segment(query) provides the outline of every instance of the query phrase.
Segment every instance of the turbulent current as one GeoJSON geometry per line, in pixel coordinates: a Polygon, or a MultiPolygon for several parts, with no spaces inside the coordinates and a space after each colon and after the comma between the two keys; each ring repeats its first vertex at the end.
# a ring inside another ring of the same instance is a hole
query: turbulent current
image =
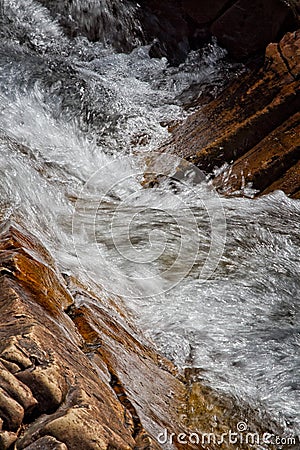
{"type": "MultiPolygon", "coordinates": [[[[54,255],[62,272],[71,273],[109,297],[123,298],[135,321],[163,352],[181,368],[194,367],[201,369],[201,379],[215,388],[249,404],[279,422],[290,435],[300,434],[300,360],[299,356],[300,334],[299,272],[300,250],[300,202],[288,198],[280,191],[259,199],[245,198],[220,198],[194,167],[188,167],[182,179],[176,180],[170,175],[181,162],[171,156],[162,157],[153,153],[168,136],[168,124],[183,119],[188,112],[182,105],[192,104],[196,94],[208,92],[215,95],[229,78],[237,75],[243,69],[228,62],[225,51],[213,42],[200,52],[192,52],[185,63],[176,68],[170,67],[165,59],[150,59],[148,46],[137,46],[130,54],[118,53],[106,41],[91,43],[85,37],[68,38],[46,8],[32,0],[0,0],[0,37],[0,220],[12,219],[22,223],[43,241],[54,255]],[[150,189],[143,188],[144,173],[149,169],[149,154],[154,175],[164,174],[159,185],[150,189]]],[[[120,21],[127,19],[123,4],[120,21]]]]}

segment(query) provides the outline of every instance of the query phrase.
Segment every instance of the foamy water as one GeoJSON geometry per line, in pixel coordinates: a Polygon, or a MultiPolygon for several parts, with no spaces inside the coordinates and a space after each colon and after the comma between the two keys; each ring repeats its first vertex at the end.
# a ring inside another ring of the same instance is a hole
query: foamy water
{"type": "Polygon", "coordinates": [[[190,167],[181,181],[171,179],[172,170],[181,162],[170,156],[159,162],[156,171],[165,173],[165,178],[157,188],[145,189],[141,185],[148,155],[152,153],[168,135],[166,122],[184,119],[185,114],[181,102],[208,88],[217,92],[225,79],[241,69],[227,63],[225,52],[214,43],[201,52],[193,52],[180,68],[170,68],[166,60],[149,59],[149,47],[138,47],[129,54],[118,53],[100,43],[90,43],[83,37],[70,42],[47,11],[35,1],[2,1],[0,53],[0,146],[1,150],[0,169],[0,219],[12,218],[21,222],[40,238],[55,256],[62,271],[74,274],[87,284],[98,285],[104,296],[123,296],[136,322],[164,353],[180,367],[190,366],[202,369],[202,378],[214,387],[252,405],[274,417],[292,434],[300,433],[299,335],[299,232],[300,202],[288,198],[280,191],[259,199],[223,199],[190,167]]]}

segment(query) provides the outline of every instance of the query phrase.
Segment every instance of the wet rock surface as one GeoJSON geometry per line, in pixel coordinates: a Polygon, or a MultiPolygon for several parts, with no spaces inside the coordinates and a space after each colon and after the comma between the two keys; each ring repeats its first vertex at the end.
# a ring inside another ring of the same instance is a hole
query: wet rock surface
{"type": "Polygon", "coordinates": [[[240,0],[236,2],[227,3],[228,7],[213,23],[211,27],[212,34],[217,37],[220,44],[229,50],[231,56],[237,59],[242,59],[263,51],[268,44],[281,36],[283,31],[290,30],[293,26],[293,15],[291,10],[285,2],[270,0],[257,0],[251,3],[250,7],[248,0],[240,0]]]}
{"type": "Polygon", "coordinates": [[[190,49],[196,49],[202,46],[204,42],[212,36],[216,37],[220,45],[224,46],[232,57],[238,60],[243,60],[253,55],[263,52],[269,42],[279,39],[285,32],[296,28],[298,21],[298,13],[295,5],[277,0],[256,0],[250,4],[247,0],[231,1],[221,0],[214,2],[192,0],[160,3],[154,0],[142,1],[144,14],[141,19],[142,27],[147,38],[157,39],[161,52],[173,62],[180,61],[190,49]]]}
{"type": "MultiPolygon", "coordinates": [[[[2,230],[0,243],[1,251],[1,359],[9,364],[1,372],[0,413],[3,424],[1,433],[2,448],[6,449],[15,440],[17,449],[32,448],[105,449],[111,446],[115,448],[134,448],[144,429],[141,423],[138,432],[134,432],[128,424],[131,413],[123,406],[110,383],[112,376],[108,368],[109,361],[102,360],[100,368],[92,361],[89,337],[86,342],[65,310],[73,304],[74,299],[65,286],[64,279],[58,274],[45,251],[40,252],[40,244],[18,228],[8,225],[2,230]],[[31,241],[29,252],[27,241],[31,241]]],[[[138,354],[143,351],[143,357],[150,367],[155,364],[153,360],[154,355],[140,344],[134,353],[136,359],[143,358],[138,354]]],[[[177,383],[181,388],[181,396],[184,390],[180,382],[170,374],[170,382],[174,384],[172,388],[178,392],[177,383]]],[[[167,384],[167,377],[163,370],[157,368],[158,372],[167,384]]],[[[139,377],[149,367],[139,366],[139,377]]],[[[114,331],[122,341],[121,328],[114,331]]],[[[132,382],[137,383],[136,379],[132,378],[132,382]]]]}
{"type": "Polygon", "coordinates": [[[298,197],[300,188],[299,177],[299,161],[300,155],[299,142],[300,74],[300,30],[286,34],[278,44],[272,43],[267,47],[264,66],[260,69],[249,70],[245,75],[236,80],[217,98],[201,108],[175,129],[169,142],[162,147],[162,151],[174,153],[193,163],[207,174],[227,163],[226,169],[214,179],[215,186],[222,192],[228,194],[243,194],[245,187],[250,186],[259,193],[266,193],[276,189],[283,189],[289,196],[298,197]]]}
{"type": "MultiPolygon", "coordinates": [[[[109,303],[89,292],[72,277],[60,275],[50,255],[36,238],[17,225],[7,222],[1,225],[0,236],[0,290],[1,294],[0,311],[1,315],[0,336],[0,450],[12,448],[33,450],[124,449],[149,449],[170,448],[164,436],[189,436],[190,432],[207,433],[212,432],[221,433],[235,426],[248,408],[233,417],[234,401],[223,398],[210,389],[203,387],[194,372],[179,375],[172,363],[158,354],[129,321],[121,307],[112,308],[109,303]]],[[[203,448],[201,443],[188,442],[184,444],[174,438],[173,448],[203,448]]],[[[253,412],[254,427],[261,427],[253,412]]],[[[228,449],[234,448],[228,444],[228,449]]]]}
{"type": "Polygon", "coordinates": [[[7,449],[15,442],[16,449],[100,449],[161,448],[154,437],[166,426],[171,432],[179,433],[184,429],[180,422],[180,411],[186,395],[185,384],[179,380],[173,366],[140,341],[136,331],[115,312],[108,312],[107,306],[88,294],[72,280],[68,279],[69,289],[57,271],[50,256],[37,240],[16,226],[7,223],[1,230],[0,248],[1,268],[0,286],[1,296],[1,314],[0,413],[2,428],[0,432],[0,449],[7,449]]]}

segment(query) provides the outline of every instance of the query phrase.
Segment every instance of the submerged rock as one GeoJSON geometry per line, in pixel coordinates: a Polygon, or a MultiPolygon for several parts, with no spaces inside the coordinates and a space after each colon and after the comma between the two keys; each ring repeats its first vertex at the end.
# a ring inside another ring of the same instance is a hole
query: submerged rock
{"type": "Polygon", "coordinates": [[[299,165],[300,153],[300,117],[299,113],[300,103],[300,30],[285,35],[278,45],[273,43],[267,47],[264,66],[260,69],[249,70],[245,75],[236,80],[215,99],[190,116],[183,124],[174,129],[170,141],[160,149],[165,152],[170,152],[186,159],[208,174],[226,163],[228,168],[214,180],[215,186],[223,193],[243,193],[246,186],[250,184],[258,192],[269,192],[274,189],[283,189],[289,196],[299,197],[300,185],[299,165]]]}

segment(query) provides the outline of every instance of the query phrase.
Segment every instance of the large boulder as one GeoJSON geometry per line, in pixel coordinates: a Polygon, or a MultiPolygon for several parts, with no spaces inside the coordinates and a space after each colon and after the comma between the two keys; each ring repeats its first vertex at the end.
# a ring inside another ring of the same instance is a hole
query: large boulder
{"type": "Polygon", "coordinates": [[[198,49],[212,36],[217,37],[219,43],[227,49],[232,57],[238,60],[244,60],[253,55],[263,53],[267,44],[282,37],[285,32],[295,29],[299,21],[296,6],[297,2],[288,3],[281,0],[255,0],[250,3],[246,0],[241,0],[230,2],[223,0],[212,1],[202,0],[181,0],[160,2],[156,0],[141,0],[142,9],[138,12],[146,41],[156,40],[153,54],[156,56],[165,55],[174,63],[182,61],[190,49],[198,49]]]}

